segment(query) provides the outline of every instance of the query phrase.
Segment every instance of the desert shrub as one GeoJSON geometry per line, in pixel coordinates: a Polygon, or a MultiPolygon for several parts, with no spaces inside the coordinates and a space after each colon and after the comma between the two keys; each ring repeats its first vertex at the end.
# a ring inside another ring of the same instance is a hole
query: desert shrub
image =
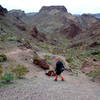
{"type": "Polygon", "coordinates": [[[0,67],[0,77],[2,75],[3,71],[0,67]]]}
{"type": "Polygon", "coordinates": [[[3,82],[9,83],[13,81],[14,79],[14,74],[10,72],[6,72],[2,75],[1,80],[2,78],[3,82]]]}
{"type": "Polygon", "coordinates": [[[66,57],[66,61],[69,63],[71,63],[73,60],[73,58],[71,57],[67,58],[66,57]]]}
{"type": "Polygon", "coordinates": [[[33,55],[33,61],[35,59],[39,59],[39,56],[37,55],[33,55]]]}
{"type": "Polygon", "coordinates": [[[0,70],[2,68],[2,64],[0,64],[0,70]]]}
{"type": "Polygon", "coordinates": [[[3,62],[7,60],[7,58],[5,54],[0,54],[0,62],[3,62]]]}
{"type": "Polygon", "coordinates": [[[6,70],[12,72],[14,68],[13,67],[12,65],[9,65],[5,67],[6,70]]]}
{"type": "Polygon", "coordinates": [[[2,34],[4,35],[0,35],[0,41],[4,41],[6,39],[6,35],[2,34]]]}
{"type": "Polygon", "coordinates": [[[52,58],[48,55],[46,55],[43,57],[47,60],[50,60],[52,58]]]}
{"type": "Polygon", "coordinates": [[[3,72],[2,65],[3,64],[0,64],[0,80],[3,72]]]}
{"type": "Polygon", "coordinates": [[[95,77],[94,78],[99,75],[100,75],[100,70],[94,70],[90,72],[87,74],[87,75],[91,77],[95,77]]]}
{"type": "Polygon", "coordinates": [[[23,65],[18,64],[16,67],[16,68],[13,69],[13,71],[19,79],[20,78],[22,78],[25,74],[26,76],[26,74],[28,71],[27,67],[26,67],[23,65]]]}

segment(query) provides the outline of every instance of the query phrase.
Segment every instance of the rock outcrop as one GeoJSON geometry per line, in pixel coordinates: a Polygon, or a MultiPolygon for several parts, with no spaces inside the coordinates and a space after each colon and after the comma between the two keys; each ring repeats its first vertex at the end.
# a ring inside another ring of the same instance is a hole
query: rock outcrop
{"type": "Polygon", "coordinates": [[[77,25],[73,24],[69,25],[68,25],[64,27],[60,30],[60,34],[61,33],[68,37],[72,38],[79,34],[81,31],[81,30],[77,25]]]}
{"type": "Polygon", "coordinates": [[[36,26],[33,26],[33,27],[30,32],[30,35],[34,38],[39,39],[37,40],[42,41],[47,40],[47,39],[45,35],[45,34],[39,32],[36,26]]]}
{"type": "Polygon", "coordinates": [[[58,10],[62,12],[67,12],[67,9],[63,6],[43,6],[40,10],[39,12],[41,13],[42,12],[49,12],[53,10],[58,10]]]}
{"type": "Polygon", "coordinates": [[[33,64],[35,64],[39,66],[40,67],[45,70],[49,69],[49,65],[46,61],[45,59],[34,59],[33,62],[33,64]]]}
{"type": "Polygon", "coordinates": [[[8,12],[6,8],[3,8],[0,4],[0,15],[4,16],[7,12],[8,12]]]}
{"type": "Polygon", "coordinates": [[[13,15],[14,17],[21,18],[25,16],[26,15],[24,11],[18,10],[13,10],[9,11],[9,14],[13,15]]]}

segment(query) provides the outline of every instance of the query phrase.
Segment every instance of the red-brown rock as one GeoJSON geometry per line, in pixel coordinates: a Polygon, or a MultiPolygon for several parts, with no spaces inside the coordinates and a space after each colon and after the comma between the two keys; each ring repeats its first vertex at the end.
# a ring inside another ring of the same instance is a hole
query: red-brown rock
{"type": "Polygon", "coordinates": [[[46,70],[47,69],[49,69],[49,66],[47,62],[45,61],[47,60],[41,59],[35,59],[34,58],[33,63],[46,70]]]}

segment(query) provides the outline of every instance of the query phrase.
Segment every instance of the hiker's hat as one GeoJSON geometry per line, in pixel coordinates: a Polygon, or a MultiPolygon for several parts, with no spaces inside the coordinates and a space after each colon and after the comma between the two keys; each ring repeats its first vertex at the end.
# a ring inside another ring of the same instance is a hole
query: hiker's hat
{"type": "Polygon", "coordinates": [[[59,57],[55,57],[54,60],[57,61],[62,59],[59,57]]]}

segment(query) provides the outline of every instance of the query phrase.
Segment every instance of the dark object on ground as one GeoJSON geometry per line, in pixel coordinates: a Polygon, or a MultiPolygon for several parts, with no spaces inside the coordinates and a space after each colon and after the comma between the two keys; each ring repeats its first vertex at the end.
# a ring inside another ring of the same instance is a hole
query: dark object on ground
{"type": "Polygon", "coordinates": [[[90,54],[95,55],[96,55],[100,54],[100,52],[98,51],[93,52],[90,54]]]}
{"type": "Polygon", "coordinates": [[[56,76],[56,74],[54,70],[51,70],[46,73],[44,73],[48,76],[56,76]]]}
{"type": "Polygon", "coordinates": [[[45,61],[47,60],[41,59],[34,59],[33,62],[35,64],[46,70],[47,69],[49,69],[49,66],[47,62],[45,61]]]}
{"type": "Polygon", "coordinates": [[[89,45],[89,47],[93,47],[100,46],[100,43],[97,42],[93,42],[93,43],[89,45]]]}
{"type": "Polygon", "coordinates": [[[32,49],[32,47],[29,41],[27,40],[21,40],[17,41],[21,43],[22,44],[18,47],[26,47],[28,49],[32,49]]]}
{"type": "Polygon", "coordinates": [[[98,83],[100,83],[100,75],[96,77],[91,79],[91,81],[98,83]]]}

